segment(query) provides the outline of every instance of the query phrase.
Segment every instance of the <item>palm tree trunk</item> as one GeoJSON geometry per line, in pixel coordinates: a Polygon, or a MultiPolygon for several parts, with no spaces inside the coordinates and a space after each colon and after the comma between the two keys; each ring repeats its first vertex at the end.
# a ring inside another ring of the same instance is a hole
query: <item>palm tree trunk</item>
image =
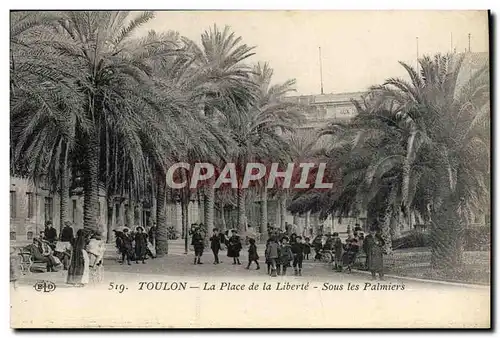
{"type": "Polygon", "coordinates": [[[205,220],[205,195],[203,190],[198,190],[197,194],[198,200],[198,205],[199,221],[204,224],[207,224],[205,220]]]}
{"type": "Polygon", "coordinates": [[[100,144],[98,135],[96,133],[90,137],[84,151],[84,161],[85,163],[83,172],[84,180],[84,228],[96,230],[98,225],[96,223],[98,215],[98,203],[99,183],[98,178],[99,166],[100,144]]]}
{"type": "Polygon", "coordinates": [[[157,194],[156,198],[157,202],[156,209],[157,234],[156,239],[156,248],[157,256],[160,257],[166,255],[168,252],[168,238],[166,220],[165,192],[165,177],[162,170],[158,169],[156,177],[157,179],[157,194]]]}
{"type": "Polygon", "coordinates": [[[381,221],[381,233],[382,237],[384,240],[385,244],[384,249],[387,254],[391,254],[392,252],[392,246],[391,225],[391,220],[393,213],[392,206],[388,205],[385,210],[385,212],[381,221]]]}
{"type": "MultiPolygon", "coordinates": [[[[134,203],[132,199],[132,198],[129,197],[127,209],[127,226],[135,230],[134,213],[134,203]]],[[[130,197],[130,194],[129,195],[130,197]]]]}
{"type": "MultiPolygon", "coordinates": [[[[112,198],[108,195],[107,202],[107,230],[106,243],[109,243],[113,241],[113,236],[112,232],[113,228],[113,222],[114,206],[114,202],[112,198]]],[[[108,194],[110,194],[109,191],[108,194]]]]}
{"type": "Polygon", "coordinates": [[[214,227],[214,214],[215,204],[214,206],[215,200],[215,191],[213,187],[215,181],[211,178],[209,181],[208,185],[205,189],[204,218],[205,225],[209,234],[211,234],[214,227]]]}
{"type": "Polygon", "coordinates": [[[70,197],[69,190],[69,174],[68,161],[69,147],[66,142],[65,149],[65,153],[64,157],[63,162],[60,169],[60,178],[61,182],[60,183],[61,187],[60,200],[60,229],[59,234],[61,234],[65,222],[69,220],[68,215],[68,205],[70,197]]]}
{"type": "Polygon", "coordinates": [[[280,228],[284,231],[286,231],[285,223],[286,207],[286,197],[282,197],[281,199],[280,197],[280,228]]]}
{"type": "Polygon", "coordinates": [[[184,244],[185,253],[186,255],[189,251],[189,218],[188,220],[189,212],[188,208],[189,204],[189,199],[187,198],[185,193],[184,192],[181,201],[182,223],[182,228],[183,226],[185,236],[184,237],[184,244]]]}
{"type": "Polygon", "coordinates": [[[246,231],[245,226],[245,217],[246,213],[245,206],[245,193],[243,189],[239,188],[238,190],[237,188],[237,195],[238,215],[238,222],[237,229],[240,234],[246,231]]]}
{"type": "Polygon", "coordinates": [[[221,232],[225,231],[227,228],[225,214],[224,206],[224,202],[221,201],[220,203],[221,217],[221,225],[222,227],[221,232]]]}
{"type": "Polygon", "coordinates": [[[401,212],[395,211],[391,219],[391,234],[392,238],[397,238],[401,237],[401,212]]]}
{"type": "Polygon", "coordinates": [[[267,226],[268,220],[268,205],[267,188],[265,185],[262,190],[261,199],[261,209],[260,207],[261,215],[260,214],[261,224],[260,231],[263,241],[266,241],[268,236],[268,230],[267,226]]]}
{"type": "Polygon", "coordinates": [[[463,262],[464,240],[464,224],[463,220],[458,214],[458,205],[450,200],[446,200],[441,206],[437,212],[432,218],[431,241],[431,266],[436,269],[452,269],[460,266],[463,262]]]}
{"type": "Polygon", "coordinates": [[[402,192],[403,212],[409,223],[410,215],[408,202],[409,196],[409,189],[412,160],[412,158],[414,155],[414,143],[417,131],[416,127],[414,125],[411,129],[411,133],[409,139],[408,139],[406,156],[403,164],[402,173],[402,192]]]}
{"type": "Polygon", "coordinates": [[[305,216],[304,234],[305,237],[309,237],[311,232],[310,231],[310,211],[308,211],[305,216]]]}
{"type": "Polygon", "coordinates": [[[167,238],[169,229],[175,229],[174,218],[175,205],[173,202],[173,193],[172,189],[168,186],[166,186],[165,196],[165,205],[166,203],[165,212],[165,228],[167,231],[167,238]]]}

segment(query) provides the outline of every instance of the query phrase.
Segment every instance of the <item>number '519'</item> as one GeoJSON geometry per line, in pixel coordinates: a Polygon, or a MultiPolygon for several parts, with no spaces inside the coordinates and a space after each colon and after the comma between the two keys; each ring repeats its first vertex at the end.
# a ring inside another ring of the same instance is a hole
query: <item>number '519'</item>
{"type": "Polygon", "coordinates": [[[116,290],[120,293],[122,293],[128,288],[123,284],[117,284],[113,282],[110,282],[109,285],[108,290],[116,290]]]}

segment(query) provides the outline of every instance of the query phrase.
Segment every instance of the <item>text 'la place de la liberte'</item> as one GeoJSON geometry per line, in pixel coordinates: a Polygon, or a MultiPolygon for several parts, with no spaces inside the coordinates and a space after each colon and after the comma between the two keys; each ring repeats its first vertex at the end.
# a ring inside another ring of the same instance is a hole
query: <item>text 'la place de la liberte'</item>
{"type": "Polygon", "coordinates": [[[358,283],[332,283],[328,282],[313,284],[306,282],[293,283],[293,282],[284,281],[282,282],[255,282],[245,283],[223,282],[216,283],[204,282],[198,285],[188,285],[188,282],[139,282],[138,291],[184,291],[188,289],[199,289],[203,291],[295,291],[307,291],[317,289],[324,291],[401,291],[405,290],[405,285],[390,282],[386,283],[374,283],[370,282],[358,283]]]}

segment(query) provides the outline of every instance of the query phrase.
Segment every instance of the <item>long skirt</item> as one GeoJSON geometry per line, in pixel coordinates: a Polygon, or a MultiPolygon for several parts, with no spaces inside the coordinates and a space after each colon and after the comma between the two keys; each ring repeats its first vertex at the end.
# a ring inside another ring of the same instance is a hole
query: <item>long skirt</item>
{"type": "Polygon", "coordinates": [[[70,284],[89,284],[89,256],[85,250],[81,250],[81,252],[77,252],[73,251],[72,256],[70,260],[70,265],[68,270],[67,283],[70,284]]]}
{"type": "Polygon", "coordinates": [[[239,258],[240,256],[240,250],[239,246],[232,245],[233,246],[229,245],[231,246],[228,246],[228,254],[227,252],[228,257],[235,258],[239,258]]]}
{"type": "Polygon", "coordinates": [[[367,260],[368,270],[374,272],[383,272],[383,251],[381,247],[377,246],[374,245],[371,249],[372,250],[368,250],[367,256],[367,260]]]}

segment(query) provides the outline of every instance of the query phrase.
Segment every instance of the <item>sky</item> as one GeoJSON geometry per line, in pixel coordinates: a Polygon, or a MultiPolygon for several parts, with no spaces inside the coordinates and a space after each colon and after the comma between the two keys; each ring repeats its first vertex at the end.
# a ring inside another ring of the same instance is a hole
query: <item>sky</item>
{"type": "Polygon", "coordinates": [[[215,24],[223,28],[226,24],[248,45],[256,47],[256,54],[249,59],[250,63],[268,62],[274,70],[274,82],[278,83],[295,77],[297,94],[320,94],[320,77],[319,48],[321,46],[324,93],[334,93],[364,91],[371,85],[382,83],[388,77],[405,77],[405,70],[397,63],[402,60],[416,67],[418,37],[419,56],[450,52],[452,45],[459,52],[463,52],[468,46],[468,34],[471,33],[471,52],[488,52],[488,17],[486,11],[222,11],[166,11],[156,13],[156,17],[142,28],[145,32],[152,29],[159,31],[175,30],[199,43],[202,32],[215,24]]]}

